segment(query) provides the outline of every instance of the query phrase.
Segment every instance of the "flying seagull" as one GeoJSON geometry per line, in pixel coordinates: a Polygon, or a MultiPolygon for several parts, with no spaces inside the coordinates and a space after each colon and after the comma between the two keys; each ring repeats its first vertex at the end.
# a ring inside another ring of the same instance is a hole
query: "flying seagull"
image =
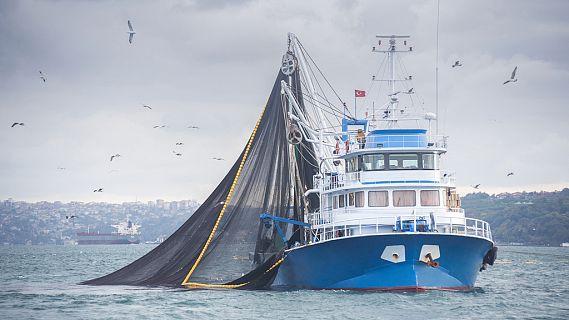
{"type": "Polygon", "coordinates": [[[44,83],[45,83],[47,79],[45,74],[40,70],[39,69],[40,76],[40,80],[41,78],[44,83]]]}
{"type": "Polygon", "coordinates": [[[398,95],[398,94],[402,92],[400,91],[396,91],[398,92],[395,92],[391,94],[387,95],[391,97],[398,95]]]}
{"type": "Polygon", "coordinates": [[[197,126],[188,126],[188,128],[193,129],[199,129],[199,127],[197,126]]]}
{"type": "Polygon", "coordinates": [[[182,156],[182,154],[175,151],[172,152],[177,156],[182,156]]]}
{"type": "Polygon", "coordinates": [[[214,160],[221,161],[225,160],[225,159],[217,157],[213,157],[212,159],[214,160]]]}
{"type": "Polygon", "coordinates": [[[410,88],[407,92],[403,92],[406,94],[414,94],[414,93],[413,89],[415,88],[410,88]]]}
{"type": "Polygon", "coordinates": [[[110,161],[113,161],[114,158],[117,158],[121,156],[120,154],[114,154],[116,155],[112,155],[110,158],[110,161]]]}
{"type": "Polygon", "coordinates": [[[513,71],[511,75],[510,79],[509,79],[503,83],[504,85],[511,82],[515,82],[519,80],[516,78],[517,66],[516,66],[513,71]]]}
{"type": "Polygon", "coordinates": [[[66,219],[71,219],[76,218],[79,216],[73,215],[69,216],[66,216],[66,219]]]}
{"type": "Polygon", "coordinates": [[[16,125],[23,126],[24,126],[24,123],[22,123],[14,122],[11,126],[11,128],[15,127],[16,125]]]}
{"type": "Polygon", "coordinates": [[[66,168],[64,167],[57,167],[58,170],[66,170],[66,168]]]}
{"type": "Polygon", "coordinates": [[[157,125],[152,128],[163,128],[166,126],[164,125],[157,125]]]}
{"type": "Polygon", "coordinates": [[[181,142],[178,142],[174,145],[182,145],[185,143],[181,142]]]}
{"type": "Polygon", "coordinates": [[[96,189],[92,192],[103,192],[103,188],[98,188],[100,189],[96,189]]]}
{"type": "Polygon", "coordinates": [[[452,65],[452,68],[459,67],[463,65],[459,62],[461,61],[456,60],[458,61],[454,61],[456,62],[452,65]]]}
{"type": "Polygon", "coordinates": [[[507,175],[507,177],[515,175],[514,174],[514,172],[509,172],[507,175]]]}
{"type": "Polygon", "coordinates": [[[146,105],[143,104],[143,108],[147,108],[151,110],[152,108],[150,106],[146,105]]]}
{"type": "Polygon", "coordinates": [[[129,30],[127,33],[129,34],[129,42],[131,45],[133,40],[134,34],[136,34],[136,32],[134,32],[134,31],[130,20],[127,21],[127,22],[129,30]]]}
{"type": "Polygon", "coordinates": [[[472,187],[475,189],[479,189],[479,186],[482,184],[477,184],[472,187]]]}

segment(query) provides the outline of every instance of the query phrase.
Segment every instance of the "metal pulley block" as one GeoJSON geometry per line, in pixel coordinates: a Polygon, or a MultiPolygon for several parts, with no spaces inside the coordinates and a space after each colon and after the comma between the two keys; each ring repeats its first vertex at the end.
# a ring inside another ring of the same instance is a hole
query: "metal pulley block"
{"type": "Polygon", "coordinates": [[[297,63],[295,56],[290,52],[287,52],[287,53],[283,55],[281,67],[281,71],[286,75],[292,75],[296,69],[297,63]]]}
{"type": "Polygon", "coordinates": [[[287,138],[287,139],[289,143],[294,145],[299,144],[302,140],[302,133],[298,125],[294,124],[290,124],[288,129],[287,138]]]}

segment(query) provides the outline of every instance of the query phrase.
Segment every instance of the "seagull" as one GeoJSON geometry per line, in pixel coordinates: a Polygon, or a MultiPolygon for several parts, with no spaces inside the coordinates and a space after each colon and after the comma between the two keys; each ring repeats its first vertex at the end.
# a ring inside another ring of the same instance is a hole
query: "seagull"
{"type": "Polygon", "coordinates": [[[151,110],[152,108],[150,106],[146,105],[143,104],[143,108],[147,108],[151,110]]]}
{"type": "Polygon", "coordinates": [[[71,219],[76,218],[79,216],[73,215],[69,216],[66,216],[66,219],[71,219]]]}
{"type": "Polygon", "coordinates": [[[14,122],[11,126],[11,128],[15,127],[16,125],[23,126],[24,126],[24,123],[22,123],[14,122]]]}
{"type": "Polygon", "coordinates": [[[57,167],[58,170],[66,170],[66,168],[64,167],[57,167]]]}
{"type": "Polygon", "coordinates": [[[456,60],[458,61],[454,61],[456,62],[452,65],[452,68],[459,67],[463,65],[459,62],[461,61],[456,60]]]}
{"type": "Polygon", "coordinates": [[[127,21],[127,22],[129,30],[129,32],[127,32],[129,35],[129,42],[131,45],[133,40],[134,34],[136,34],[136,32],[134,32],[134,31],[130,20],[127,21]]]}
{"type": "Polygon", "coordinates": [[[472,187],[475,189],[479,189],[479,186],[482,184],[477,184],[472,187]]]}
{"type": "Polygon", "coordinates": [[[509,172],[507,175],[507,177],[512,176],[515,174],[513,172],[509,172]]]}
{"type": "Polygon", "coordinates": [[[391,94],[387,95],[391,97],[398,95],[398,94],[402,92],[400,91],[396,91],[398,92],[395,92],[391,94]]]}
{"type": "Polygon", "coordinates": [[[504,85],[511,82],[515,82],[519,80],[516,78],[517,66],[516,66],[513,71],[511,75],[510,79],[509,79],[503,83],[504,85]]]}
{"type": "Polygon", "coordinates": [[[103,188],[98,188],[100,189],[96,189],[92,192],[103,192],[103,188]]]}
{"type": "Polygon", "coordinates": [[[164,125],[157,125],[152,128],[163,128],[166,126],[164,125]]]}
{"type": "Polygon", "coordinates": [[[174,145],[182,145],[185,143],[181,142],[178,142],[174,145]]]}
{"type": "Polygon", "coordinates": [[[182,156],[182,154],[175,151],[172,152],[177,156],[182,156]]]}
{"type": "Polygon", "coordinates": [[[193,129],[199,129],[199,127],[197,126],[188,126],[188,128],[193,129]]]}
{"type": "Polygon", "coordinates": [[[39,71],[40,75],[40,79],[42,79],[44,83],[45,83],[47,79],[45,74],[40,70],[39,71]]]}
{"type": "Polygon", "coordinates": [[[114,158],[117,158],[121,156],[120,154],[114,154],[116,155],[112,155],[110,158],[110,161],[113,161],[114,158]]]}
{"type": "Polygon", "coordinates": [[[414,93],[413,89],[415,88],[410,88],[407,92],[403,92],[403,93],[408,94],[414,94],[414,93]]]}
{"type": "Polygon", "coordinates": [[[211,159],[219,161],[224,161],[225,159],[217,157],[214,157],[211,159]]]}

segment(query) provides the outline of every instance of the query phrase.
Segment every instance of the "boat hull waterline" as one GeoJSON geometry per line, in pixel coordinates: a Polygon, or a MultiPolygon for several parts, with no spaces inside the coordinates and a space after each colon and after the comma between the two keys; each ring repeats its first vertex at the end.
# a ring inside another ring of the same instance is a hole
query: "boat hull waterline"
{"type": "Polygon", "coordinates": [[[286,258],[280,267],[271,288],[280,290],[305,289],[356,290],[383,291],[416,291],[439,290],[467,291],[472,290],[486,254],[493,246],[492,241],[480,237],[449,234],[426,233],[410,233],[406,234],[386,234],[345,237],[294,248],[287,251],[286,258]],[[424,261],[430,261],[423,256],[432,253],[432,264],[424,261]]]}

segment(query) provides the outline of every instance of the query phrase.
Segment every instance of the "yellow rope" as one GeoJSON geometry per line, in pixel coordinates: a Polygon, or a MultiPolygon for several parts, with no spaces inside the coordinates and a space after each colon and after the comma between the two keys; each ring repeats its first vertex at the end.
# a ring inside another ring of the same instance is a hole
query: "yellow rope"
{"type": "MultiPolygon", "coordinates": [[[[187,288],[218,288],[233,289],[241,287],[251,283],[251,281],[250,281],[240,284],[228,285],[230,284],[206,284],[202,283],[190,282],[183,283],[183,285],[187,288]]],[[[269,268],[263,273],[265,274],[271,271],[279,265],[285,260],[285,257],[282,257],[269,268]]]]}
{"type": "MultiPolygon", "coordinates": [[[[218,217],[216,222],[208,238],[204,247],[200,253],[196,261],[190,270],[181,285],[187,285],[190,277],[193,273],[203,257],[212,240],[214,235],[225,212],[227,206],[231,198],[234,189],[248,155],[251,146],[257,131],[259,125],[266,109],[266,104],[255,126],[251,136],[246,147],[245,152],[241,161],[237,172],[223,206],[218,217]]],[[[222,285],[213,285],[216,286],[224,286],[222,285]]]]}

